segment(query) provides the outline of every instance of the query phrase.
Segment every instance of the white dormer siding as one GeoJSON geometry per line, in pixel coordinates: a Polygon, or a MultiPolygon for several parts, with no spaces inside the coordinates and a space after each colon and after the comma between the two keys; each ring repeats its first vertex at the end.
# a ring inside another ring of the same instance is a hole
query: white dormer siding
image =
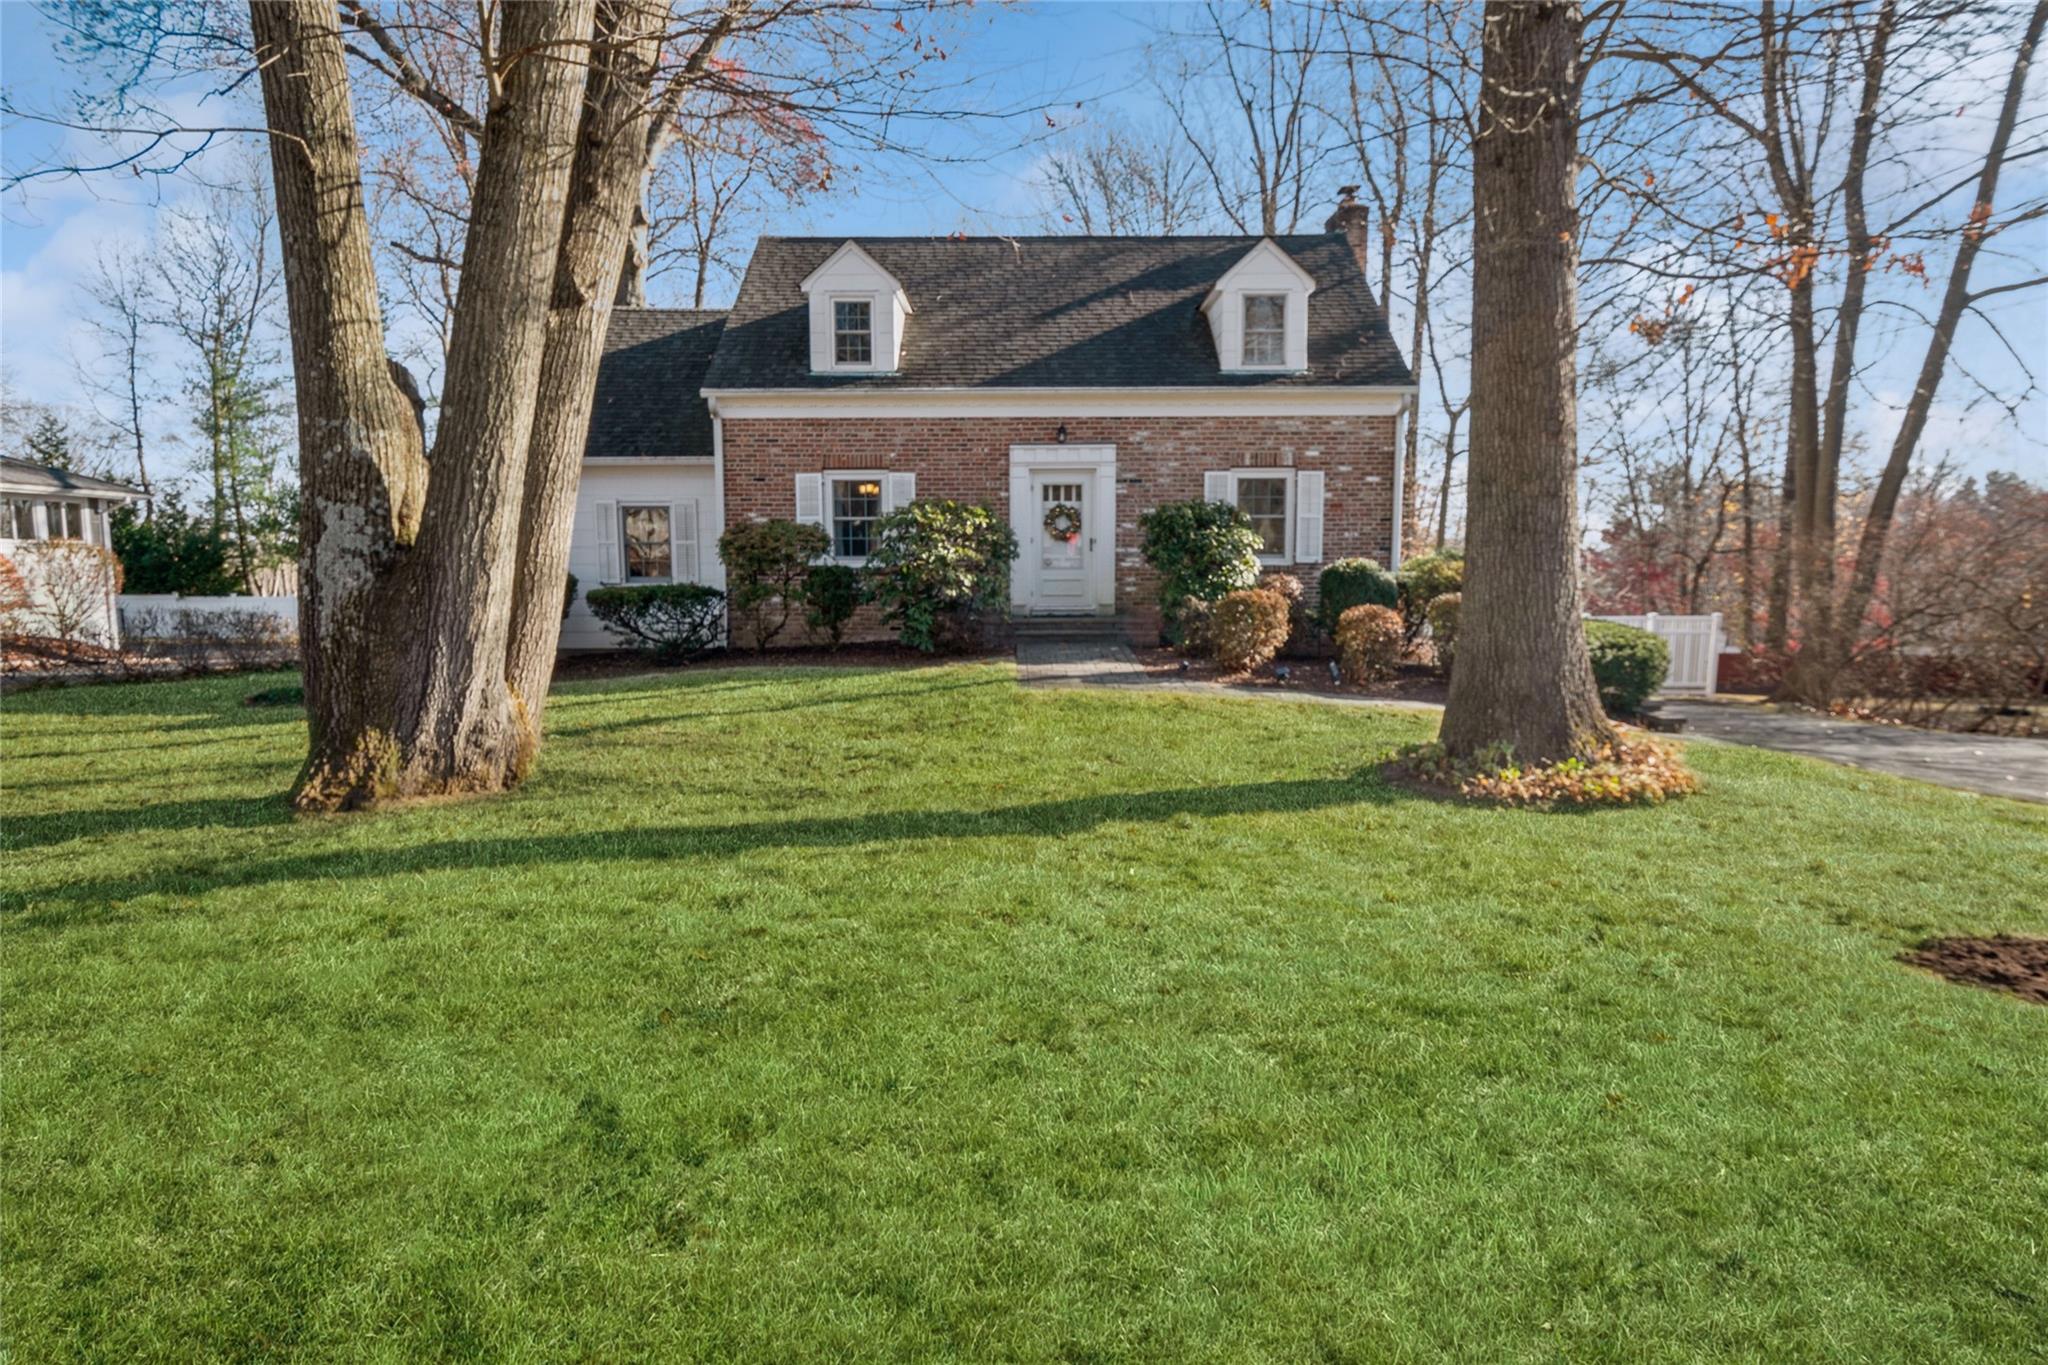
{"type": "Polygon", "coordinates": [[[1316,281],[1270,238],[1263,239],[1220,278],[1201,306],[1212,332],[1222,371],[1230,373],[1298,373],[1308,369],[1307,306],[1316,281]],[[1247,312],[1252,313],[1254,326],[1270,321],[1276,302],[1282,314],[1280,325],[1283,345],[1277,361],[1263,357],[1257,336],[1251,348],[1246,345],[1247,312]]]}
{"type": "Polygon", "coordinates": [[[810,368],[814,374],[887,374],[900,368],[902,345],[911,305],[900,283],[855,243],[849,239],[801,283],[808,300],[810,368]],[[864,312],[867,327],[866,346],[861,346],[858,330],[864,312]]]}

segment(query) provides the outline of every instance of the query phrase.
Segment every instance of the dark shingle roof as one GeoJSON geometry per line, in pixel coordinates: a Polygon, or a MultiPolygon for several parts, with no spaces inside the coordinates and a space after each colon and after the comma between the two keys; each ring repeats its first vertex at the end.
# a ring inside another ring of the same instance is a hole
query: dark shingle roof
{"type": "Polygon", "coordinates": [[[128,484],[9,457],[0,457],[0,480],[9,490],[60,493],[73,493],[91,496],[142,498],[146,496],[140,488],[128,484]]]}
{"type": "Polygon", "coordinates": [[[1413,381],[1344,236],[1333,233],[1276,237],[1276,244],[1318,281],[1309,303],[1309,370],[1303,374],[1223,374],[1200,305],[1214,283],[1260,240],[1245,236],[949,238],[854,238],[902,286],[911,304],[900,371],[889,375],[811,375],[803,282],[846,238],[762,238],[757,245],[705,383],[707,388],[1121,387],[1407,385],[1413,381]]]}
{"type": "Polygon", "coordinates": [[[701,387],[727,315],[724,311],[620,308],[612,313],[598,375],[585,458],[712,458],[713,452],[711,422],[701,387]]]}

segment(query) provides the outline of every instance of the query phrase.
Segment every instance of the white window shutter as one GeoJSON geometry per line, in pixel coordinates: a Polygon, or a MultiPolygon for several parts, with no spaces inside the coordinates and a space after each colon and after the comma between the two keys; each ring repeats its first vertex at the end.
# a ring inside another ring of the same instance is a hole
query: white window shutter
{"type": "Polygon", "coordinates": [[[599,579],[603,584],[620,581],[621,575],[618,541],[620,532],[618,505],[614,502],[599,502],[594,504],[596,531],[594,538],[599,579]]]}
{"type": "Polygon", "coordinates": [[[1319,563],[1323,557],[1323,536],[1325,501],[1325,473],[1319,470],[1303,470],[1296,473],[1296,507],[1295,562],[1304,564],[1319,563]]]}
{"type": "Polygon", "coordinates": [[[891,512],[900,510],[916,499],[916,474],[912,472],[897,473],[893,472],[887,475],[889,498],[885,511],[891,512]]]}
{"type": "Polygon", "coordinates": [[[799,523],[823,527],[825,523],[823,483],[823,475],[815,473],[800,473],[795,476],[795,520],[799,523]]]}
{"type": "Polygon", "coordinates": [[[674,577],[677,582],[700,582],[697,503],[692,500],[671,504],[670,512],[672,548],[674,555],[674,577]]]}
{"type": "Polygon", "coordinates": [[[1231,486],[1232,480],[1229,471],[1207,471],[1204,475],[1204,500],[1214,502],[1234,503],[1231,486]]]}

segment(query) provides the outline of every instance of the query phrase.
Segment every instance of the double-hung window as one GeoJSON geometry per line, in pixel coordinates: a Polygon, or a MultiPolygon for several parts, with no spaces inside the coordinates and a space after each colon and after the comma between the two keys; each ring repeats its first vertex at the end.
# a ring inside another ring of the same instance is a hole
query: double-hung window
{"type": "Polygon", "coordinates": [[[37,538],[34,520],[34,502],[28,499],[8,499],[4,507],[5,517],[4,529],[9,538],[21,541],[31,541],[37,538]]]}
{"type": "Polygon", "coordinates": [[[1286,296],[1282,294],[1248,294],[1243,299],[1243,365],[1247,367],[1278,367],[1285,365],[1286,296]]]}
{"type": "Polygon", "coordinates": [[[833,556],[840,559],[861,559],[870,554],[874,544],[874,527],[883,514],[883,476],[873,474],[827,476],[827,509],[833,556]]]}
{"type": "Polygon", "coordinates": [[[873,303],[866,299],[835,299],[832,304],[834,324],[834,363],[841,365],[871,365],[873,360],[873,303]]]}
{"type": "Polygon", "coordinates": [[[75,502],[53,500],[46,503],[47,532],[50,539],[84,539],[83,506],[75,502]]]}
{"type": "Polygon", "coordinates": [[[1285,474],[1244,473],[1235,475],[1235,504],[1246,516],[1262,541],[1261,556],[1268,558],[1284,558],[1288,552],[1288,530],[1290,515],[1291,478],[1285,474]]]}
{"type": "Polygon", "coordinates": [[[623,579],[628,582],[666,582],[673,580],[674,550],[670,507],[666,505],[622,505],[620,509],[623,579]]]}

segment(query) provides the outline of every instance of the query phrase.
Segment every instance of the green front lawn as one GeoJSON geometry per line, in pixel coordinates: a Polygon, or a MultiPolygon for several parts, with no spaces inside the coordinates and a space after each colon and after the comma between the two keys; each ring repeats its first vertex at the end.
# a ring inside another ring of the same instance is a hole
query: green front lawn
{"type": "Polygon", "coordinates": [[[1901,946],[1932,932],[2048,932],[2048,811],[1732,747],[1694,746],[1707,791],[1672,807],[1558,816],[1446,806],[1392,791],[1371,774],[1380,755],[1428,732],[1427,716],[1272,702],[1019,690],[1005,667],[703,673],[564,688],[538,779],[514,797],[371,817],[292,820],[280,801],[301,751],[299,713],[240,706],[255,678],[29,693],[4,704],[4,1134],[0,1329],[16,1358],[1357,1360],[1690,1359],[2004,1360],[2039,1357],[2048,1321],[2048,1010],[1899,967],[1901,946]]]}

